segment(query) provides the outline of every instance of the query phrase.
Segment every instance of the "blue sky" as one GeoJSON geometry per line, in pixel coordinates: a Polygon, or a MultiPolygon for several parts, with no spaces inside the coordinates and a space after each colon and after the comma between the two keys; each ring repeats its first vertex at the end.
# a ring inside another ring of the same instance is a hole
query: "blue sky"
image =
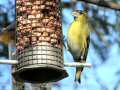
{"type": "MultiPolygon", "coordinates": [[[[69,74],[69,77],[65,78],[65,79],[60,81],[59,83],[61,83],[61,90],[74,90],[76,87],[76,90],[102,90],[98,82],[95,78],[98,77],[100,78],[103,88],[105,86],[107,86],[107,89],[105,90],[113,90],[113,88],[119,77],[114,74],[119,70],[120,66],[120,60],[119,62],[120,55],[118,51],[119,49],[117,42],[110,47],[109,57],[107,61],[103,64],[101,64],[101,61],[98,55],[92,45],[91,43],[90,46],[88,55],[87,62],[89,62],[94,65],[97,65],[97,67],[95,70],[94,67],[90,68],[84,68],[84,70],[82,74],[82,82],[79,86],[79,84],[76,85],[74,81],[75,72],[75,68],[73,67],[74,68],[69,67],[65,67],[65,68],[69,74]]],[[[7,88],[4,90],[12,90],[11,75],[11,66],[9,65],[0,65],[0,72],[2,72],[2,76],[1,74],[0,76],[0,90],[2,90],[1,88],[3,87],[7,88]],[[3,86],[6,85],[8,86],[3,86]]],[[[65,18],[64,19],[67,23],[62,23],[63,33],[65,36],[66,38],[67,31],[69,27],[69,26],[73,20],[74,19],[72,15],[71,14],[72,10],[70,9],[64,9],[62,12],[65,18]]],[[[64,50],[64,58],[65,62],[72,62],[73,60],[73,59],[71,55],[68,51],[64,50]]],[[[112,23],[116,22],[115,21],[115,18],[114,13],[112,10],[106,13],[110,19],[108,20],[112,23]]],[[[4,4],[7,8],[8,5],[7,0],[0,0],[0,4],[4,4]]],[[[81,9],[81,7],[79,3],[76,8],[81,9]]],[[[111,41],[114,37],[118,37],[112,33],[113,35],[112,39],[111,37],[110,39],[111,41]]],[[[53,90],[57,90],[60,88],[56,87],[53,87],[53,90]]],[[[91,38],[96,38],[93,33],[92,35],[91,33],[91,38]]],[[[102,17],[103,13],[103,12],[101,11],[99,12],[102,17]]],[[[0,59],[5,59],[3,58],[2,58],[0,59]]],[[[67,0],[69,1],[71,0],[67,0]]]]}
{"type": "MultiPolygon", "coordinates": [[[[115,73],[119,70],[120,66],[120,64],[118,60],[120,58],[120,54],[118,52],[119,48],[117,43],[113,44],[110,48],[109,57],[104,64],[101,65],[101,61],[99,57],[94,49],[92,45],[90,45],[87,61],[88,62],[93,63],[91,64],[96,64],[98,66],[95,70],[94,67],[90,68],[85,68],[82,75],[82,81],[81,85],[78,85],[78,89],[83,90],[101,90],[99,83],[96,81],[95,76],[95,75],[99,77],[101,79],[101,83],[107,87],[109,87],[105,90],[112,90],[119,77],[117,77],[115,73]],[[84,75],[85,77],[86,75],[87,79],[85,79],[84,75]]],[[[62,89],[65,90],[67,89],[74,90],[74,80],[75,72],[75,68],[66,68],[69,73],[69,77],[61,81],[61,83],[63,83],[66,85],[63,85],[62,89]]],[[[63,32],[66,37],[66,35],[67,31],[70,25],[73,20],[73,16],[71,16],[72,10],[70,9],[64,9],[63,12],[63,14],[65,18],[62,18],[68,23],[64,24],[63,22],[63,32]]],[[[109,10],[105,13],[110,19],[107,20],[111,23],[115,23],[116,17],[114,16],[115,12],[111,10],[109,10]]],[[[72,61],[72,57],[68,51],[65,51],[64,53],[64,57],[66,61],[67,62],[68,62],[72,61]]],[[[80,3],[78,3],[76,8],[80,10],[81,9],[82,9],[80,5],[80,3]]],[[[111,40],[118,35],[114,36],[114,32],[113,34],[112,32],[113,36],[108,38],[111,40]]],[[[104,14],[103,11],[99,11],[99,15],[103,16],[102,15],[104,14]]],[[[91,39],[96,38],[94,35],[94,34],[91,33],[91,39]]],[[[66,0],[68,1],[70,0],[66,0]]]]}

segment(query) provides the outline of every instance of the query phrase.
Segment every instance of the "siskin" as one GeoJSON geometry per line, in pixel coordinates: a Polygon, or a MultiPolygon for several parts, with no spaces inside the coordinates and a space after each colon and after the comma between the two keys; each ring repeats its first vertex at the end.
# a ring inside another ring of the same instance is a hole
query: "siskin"
{"type": "MultiPolygon", "coordinates": [[[[67,41],[68,49],[72,55],[75,62],[86,62],[87,55],[89,46],[90,36],[89,38],[90,34],[91,28],[88,21],[87,11],[79,11],[77,10],[72,13],[72,14],[75,18],[75,19],[70,26],[67,34],[67,41]]],[[[75,81],[78,81],[80,84],[81,80],[81,72],[83,71],[83,67],[76,67],[76,70],[75,81]]]]}

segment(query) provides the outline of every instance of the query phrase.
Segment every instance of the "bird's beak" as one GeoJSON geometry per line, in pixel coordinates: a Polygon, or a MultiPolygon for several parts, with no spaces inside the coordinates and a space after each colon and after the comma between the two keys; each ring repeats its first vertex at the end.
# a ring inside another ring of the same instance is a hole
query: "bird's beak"
{"type": "Polygon", "coordinates": [[[79,16],[79,13],[75,11],[71,13],[73,14],[72,15],[76,17],[79,16]]]}

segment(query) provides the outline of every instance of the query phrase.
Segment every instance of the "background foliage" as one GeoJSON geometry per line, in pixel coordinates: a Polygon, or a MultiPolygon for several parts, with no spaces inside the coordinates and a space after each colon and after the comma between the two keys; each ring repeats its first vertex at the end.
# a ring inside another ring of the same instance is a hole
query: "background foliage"
{"type": "MultiPolygon", "coordinates": [[[[89,19],[93,29],[91,33],[91,41],[87,62],[88,62],[92,63],[93,67],[90,69],[85,68],[83,72],[82,79],[82,84],[78,85],[74,83],[74,76],[75,68],[66,68],[69,73],[69,77],[59,82],[55,83],[53,89],[64,89],[68,88],[71,90],[77,89],[86,90],[96,90],[97,87],[97,90],[120,90],[120,59],[119,61],[120,55],[120,11],[112,9],[106,8],[91,4],[87,4],[87,7],[89,7],[89,19]]],[[[12,23],[15,22],[15,1],[13,0],[1,0],[0,3],[0,55],[1,59],[8,59],[8,44],[11,40],[14,41],[14,37],[15,25],[12,23]],[[9,25],[13,25],[9,28],[8,27],[9,25]]],[[[0,81],[0,90],[12,90],[11,85],[11,78],[10,74],[11,70],[11,66],[9,65],[0,65],[0,79],[2,82],[0,81]]],[[[62,0],[61,4],[62,10],[63,31],[63,32],[65,36],[65,43],[66,41],[66,36],[67,30],[70,24],[73,20],[74,19],[71,15],[72,9],[71,7],[65,7],[65,2],[70,3],[70,1],[68,0],[62,0]]],[[[64,57],[66,62],[71,61],[72,61],[72,57],[69,52],[65,50],[64,54],[65,53],[64,57]]],[[[82,2],[77,2],[76,8],[80,10],[84,8],[84,3],[82,2]]],[[[111,0],[107,1],[107,2],[111,2],[120,4],[120,0],[111,0]]]]}

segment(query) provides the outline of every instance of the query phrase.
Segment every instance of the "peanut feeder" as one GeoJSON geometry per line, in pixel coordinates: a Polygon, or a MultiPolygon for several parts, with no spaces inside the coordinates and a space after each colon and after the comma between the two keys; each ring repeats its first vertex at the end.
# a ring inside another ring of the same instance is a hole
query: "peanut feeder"
{"type": "Polygon", "coordinates": [[[48,82],[57,81],[66,77],[67,77],[67,74],[63,67],[64,67],[63,54],[63,45],[61,40],[62,36],[61,19],[60,14],[59,3],[61,1],[57,0],[16,0],[16,4],[17,18],[16,17],[17,22],[16,37],[16,46],[17,48],[16,53],[16,57],[19,63],[18,64],[16,67],[15,72],[13,72],[13,75],[17,80],[22,81],[30,82],[35,83],[43,83],[48,82]]]}

